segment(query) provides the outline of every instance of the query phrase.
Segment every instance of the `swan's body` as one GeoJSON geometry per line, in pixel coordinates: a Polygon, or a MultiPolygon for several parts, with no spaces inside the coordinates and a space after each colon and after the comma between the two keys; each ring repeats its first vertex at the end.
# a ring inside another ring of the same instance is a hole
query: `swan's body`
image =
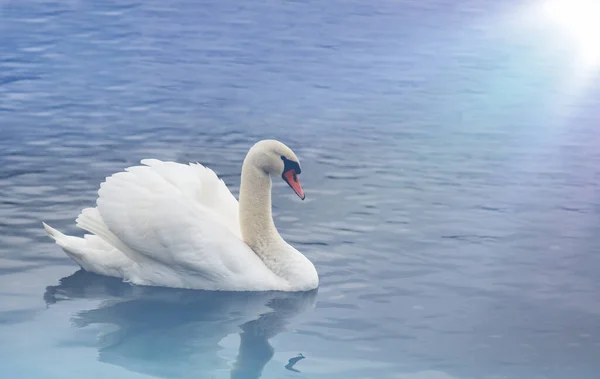
{"type": "Polygon", "coordinates": [[[313,264],[302,254],[284,241],[275,228],[271,212],[271,175],[282,175],[300,197],[305,198],[296,176],[301,172],[297,158],[288,147],[278,141],[268,140],[255,144],[247,154],[242,169],[239,204],[224,183],[213,171],[199,164],[186,165],[156,160],[141,160],[142,166],[131,167],[110,177],[101,185],[96,207],[84,209],[77,219],[77,226],[91,233],[82,238],[65,235],[45,224],[46,231],[67,254],[85,270],[103,275],[118,277],[133,284],[211,290],[246,291],[304,291],[318,287],[318,276],[313,264]]]}

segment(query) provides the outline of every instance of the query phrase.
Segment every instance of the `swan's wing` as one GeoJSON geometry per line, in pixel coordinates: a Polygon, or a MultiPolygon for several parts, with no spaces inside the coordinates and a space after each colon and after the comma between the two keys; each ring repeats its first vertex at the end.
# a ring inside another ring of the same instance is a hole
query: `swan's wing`
{"type": "MultiPolygon", "coordinates": [[[[179,189],[182,195],[215,212],[222,219],[221,221],[237,236],[241,238],[239,222],[239,207],[238,202],[226,185],[223,180],[218,178],[214,171],[198,163],[192,163],[188,165],[181,164],[174,162],[166,162],[155,159],[145,159],[140,162],[151,168],[153,172],[162,177],[166,182],[179,189]]],[[[125,170],[128,171],[141,170],[138,168],[134,167],[125,170]]]]}
{"type": "Polygon", "coordinates": [[[107,230],[108,242],[118,247],[130,258],[144,268],[143,281],[185,287],[189,284],[177,282],[187,277],[202,278],[208,283],[230,283],[238,280],[248,272],[261,272],[264,265],[256,255],[239,237],[239,227],[234,228],[232,211],[237,202],[225,186],[211,171],[199,165],[187,166],[169,162],[143,161],[148,165],[131,167],[108,178],[100,187],[97,208],[107,230]]]}

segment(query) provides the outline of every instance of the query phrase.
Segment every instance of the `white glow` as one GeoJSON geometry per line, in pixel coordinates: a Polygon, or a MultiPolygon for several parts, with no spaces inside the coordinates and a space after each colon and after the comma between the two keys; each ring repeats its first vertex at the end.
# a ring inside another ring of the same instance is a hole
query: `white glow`
{"type": "Polygon", "coordinates": [[[573,38],[582,62],[586,65],[593,66],[600,66],[600,0],[544,0],[542,10],[543,16],[554,23],[573,38]]]}

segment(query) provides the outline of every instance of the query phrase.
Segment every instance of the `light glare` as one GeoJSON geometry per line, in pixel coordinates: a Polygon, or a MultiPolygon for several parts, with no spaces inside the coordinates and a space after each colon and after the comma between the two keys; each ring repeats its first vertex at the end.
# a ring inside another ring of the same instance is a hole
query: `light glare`
{"type": "Polygon", "coordinates": [[[585,65],[591,65],[596,66],[600,65],[600,0],[546,0],[543,5],[542,12],[544,16],[550,21],[556,24],[573,38],[580,55],[580,58],[585,65]]]}

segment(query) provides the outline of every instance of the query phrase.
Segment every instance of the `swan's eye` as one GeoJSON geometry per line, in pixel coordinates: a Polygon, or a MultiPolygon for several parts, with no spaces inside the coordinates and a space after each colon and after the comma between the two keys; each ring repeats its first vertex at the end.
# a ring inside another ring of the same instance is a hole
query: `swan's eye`
{"type": "Polygon", "coordinates": [[[298,162],[287,159],[286,157],[282,155],[281,158],[284,163],[284,172],[286,172],[293,169],[295,174],[299,174],[301,173],[301,169],[298,162]]]}

